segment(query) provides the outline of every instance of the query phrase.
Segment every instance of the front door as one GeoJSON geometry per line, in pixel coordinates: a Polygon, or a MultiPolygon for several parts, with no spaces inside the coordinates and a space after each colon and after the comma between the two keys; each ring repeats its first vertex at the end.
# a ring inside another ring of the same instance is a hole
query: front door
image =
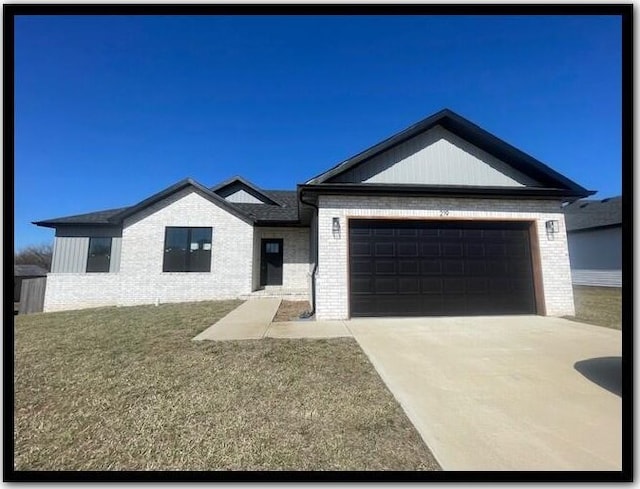
{"type": "Polygon", "coordinates": [[[261,239],[261,270],[260,285],[282,285],[283,279],[283,239],[261,239]]]}

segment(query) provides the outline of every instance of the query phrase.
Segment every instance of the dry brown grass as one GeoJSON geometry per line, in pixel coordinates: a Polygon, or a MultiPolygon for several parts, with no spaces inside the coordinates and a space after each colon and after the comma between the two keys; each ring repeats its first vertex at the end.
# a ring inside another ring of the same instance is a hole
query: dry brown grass
{"type": "Polygon", "coordinates": [[[621,329],[622,325],[621,311],[622,305],[622,288],[574,286],[574,296],[576,315],[570,318],[591,324],[603,326],[615,329],[621,329]]]}
{"type": "Polygon", "coordinates": [[[299,469],[306,470],[439,469],[432,455],[353,339],[309,340],[264,340],[233,342],[194,342],[190,339],[239,304],[231,301],[122,308],[105,308],[71,312],[17,316],[15,327],[15,469],[20,470],[147,470],[299,469]]]}
{"type": "Polygon", "coordinates": [[[283,300],[280,305],[278,310],[273,320],[275,322],[281,322],[294,321],[300,319],[300,316],[303,312],[310,311],[311,307],[308,301],[289,301],[283,300]]]}

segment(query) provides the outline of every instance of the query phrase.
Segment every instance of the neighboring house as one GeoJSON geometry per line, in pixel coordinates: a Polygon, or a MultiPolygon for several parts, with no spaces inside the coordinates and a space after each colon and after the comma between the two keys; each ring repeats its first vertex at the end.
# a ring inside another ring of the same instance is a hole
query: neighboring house
{"type": "Polygon", "coordinates": [[[451,111],[445,109],[345,161],[289,191],[264,190],[239,177],[209,188],[188,178],[130,207],[35,222],[56,230],[52,271],[48,276],[45,311],[109,305],[125,305],[232,298],[268,294],[309,298],[318,319],[344,319],[361,316],[396,316],[510,314],[574,315],[572,286],[562,204],[594,194],[451,111]]]}
{"type": "Polygon", "coordinates": [[[573,284],[580,285],[622,287],[622,198],[619,196],[600,200],[579,200],[564,207],[573,284]]]}
{"type": "Polygon", "coordinates": [[[47,271],[42,267],[35,265],[14,265],[14,302],[20,302],[22,286],[22,281],[26,279],[45,277],[47,276],[47,271]]]}

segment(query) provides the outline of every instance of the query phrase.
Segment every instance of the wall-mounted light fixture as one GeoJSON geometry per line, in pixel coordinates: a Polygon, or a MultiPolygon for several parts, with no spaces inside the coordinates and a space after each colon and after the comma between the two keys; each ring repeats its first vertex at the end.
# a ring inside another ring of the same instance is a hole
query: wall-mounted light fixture
{"type": "Polygon", "coordinates": [[[340,233],[340,222],[338,217],[333,217],[332,220],[332,230],[334,234],[340,233]]]}
{"type": "Polygon", "coordinates": [[[546,230],[548,234],[554,234],[559,232],[559,221],[557,220],[548,220],[550,221],[546,221],[546,230]]]}

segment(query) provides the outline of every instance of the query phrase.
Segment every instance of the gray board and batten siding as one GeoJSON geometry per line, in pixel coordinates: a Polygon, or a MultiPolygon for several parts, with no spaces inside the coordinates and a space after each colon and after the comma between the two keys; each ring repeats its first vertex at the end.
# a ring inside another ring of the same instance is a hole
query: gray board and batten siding
{"type": "Polygon", "coordinates": [[[40,277],[22,280],[20,303],[18,307],[18,314],[26,314],[40,312],[44,311],[43,310],[47,277],[40,277]]]}
{"type": "Polygon", "coordinates": [[[118,227],[90,226],[69,226],[56,228],[51,273],[86,273],[90,237],[112,237],[109,273],[119,272],[122,240],[122,229],[118,227]]]}
{"type": "Polygon", "coordinates": [[[539,183],[486,152],[466,141],[440,126],[433,128],[383,152],[330,179],[331,183],[374,183],[495,186],[514,187],[539,186],[539,183]]]}

